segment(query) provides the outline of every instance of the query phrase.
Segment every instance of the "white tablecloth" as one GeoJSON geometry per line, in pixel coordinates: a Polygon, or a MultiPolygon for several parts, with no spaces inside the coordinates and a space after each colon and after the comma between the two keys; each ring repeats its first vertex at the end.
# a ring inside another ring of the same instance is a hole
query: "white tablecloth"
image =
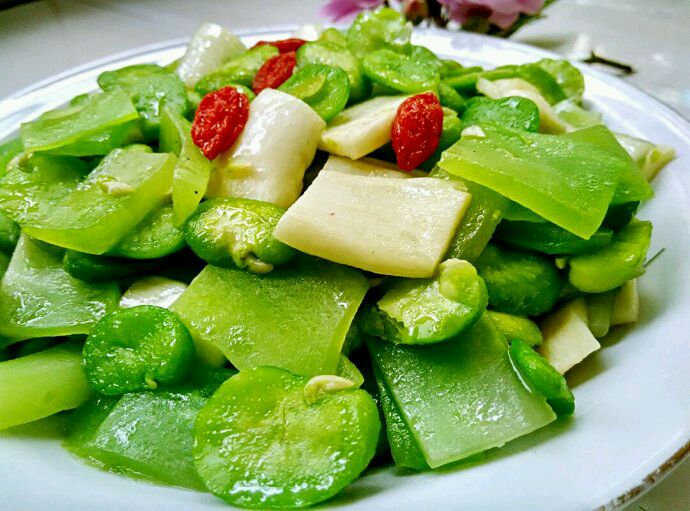
{"type": "MultiPolygon", "coordinates": [[[[147,0],[51,0],[32,3],[0,12],[0,98],[44,78],[86,62],[147,44],[189,36],[202,21],[215,21],[231,29],[318,21],[319,0],[147,0]]],[[[690,119],[690,0],[559,0],[547,12],[547,17],[523,29],[514,39],[558,52],[570,58],[584,58],[593,49],[604,56],[631,64],[638,72],[625,79],[665,102],[690,119]]],[[[659,485],[628,507],[626,511],[690,510],[690,461],[686,461],[659,485]]]]}

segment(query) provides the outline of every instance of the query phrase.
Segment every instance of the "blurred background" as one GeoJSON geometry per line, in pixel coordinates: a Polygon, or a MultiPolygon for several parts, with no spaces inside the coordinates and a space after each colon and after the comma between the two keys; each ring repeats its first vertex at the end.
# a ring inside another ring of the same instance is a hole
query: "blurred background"
{"type": "MultiPolygon", "coordinates": [[[[328,23],[319,13],[325,0],[62,0],[25,2],[13,0],[0,0],[0,99],[5,97],[35,82],[84,63],[144,45],[190,36],[199,24],[205,21],[213,21],[233,30],[280,24],[311,23],[328,23]]],[[[690,0],[558,0],[546,9],[545,16],[520,30],[511,39],[553,51],[573,60],[584,60],[592,53],[631,66],[635,72],[628,74],[611,67],[597,66],[646,91],[690,119],[690,0]]],[[[686,461],[651,492],[627,507],[626,511],[690,510],[690,461],[686,461]]]]}

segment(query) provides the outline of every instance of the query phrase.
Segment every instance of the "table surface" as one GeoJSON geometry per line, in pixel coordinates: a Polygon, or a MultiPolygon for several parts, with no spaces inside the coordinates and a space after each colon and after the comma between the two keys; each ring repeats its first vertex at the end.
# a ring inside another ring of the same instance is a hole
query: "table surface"
{"type": "MultiPolygon", "coordinates": [[[[323,0],[302,0],[291,2],[280,0],[147,0],[44,0],[0,11],[0,98],[42,79],[83,63],[144,45],[189,36],[203,21],[214,21],[232,30],[276,24],[319,22],[318,10],[323,0]]],[[[690,118],[690,23],[690,2],[685,0],[560,0],[548,9],[546,17],[526,27],[515,36],[516,40],[554,51],[572,59],[586,58],[592,50],[603,56],[632,65],[637,71],[624,79],[663,101],[686,117],[690,118]]],[[[686,460],[656,487],[627,507],[624,511],[690,510],[690,460],[686,460]]]]}

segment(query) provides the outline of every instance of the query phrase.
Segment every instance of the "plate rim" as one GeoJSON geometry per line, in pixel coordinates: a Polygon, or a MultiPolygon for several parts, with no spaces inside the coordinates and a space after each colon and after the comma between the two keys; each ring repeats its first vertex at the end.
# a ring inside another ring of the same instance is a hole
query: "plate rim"
{"type": "MultiPolygon", "coordinates": [[[[415,27],[412,33],[433,35],[445,38],[460,37],[488,42],[492,46],[518,50],[523,53],[536,58],[551,58],[567,60],[580,69],[585,76],[590,75],[612,87],[635,96],[640,96],[654,105],[656,116],[662,119],[666,127],[680,138],[690,147],[690,121],[673,108],[633,84],[581,62],[574,62],[554,52],[525,43],[471,32],[454,31],[433,27],[415,27]]],[[[0,115],[7,108],[11,108],[13,103],[44,88],[108,65],[115,67],[120,61],[133,59],[156,52],[181,48],[192,38],[191,36],[165,40],[136,47],[107,55],[64,70],[23,87],[0,99],[0,115]]],[[[638,483],[616,497],[596,507],[596,511],[605,511],[618,509],[643,495],[662,480],[686,459],[690,458],[690,435],[679,443],[679,448],[647,475],[638,483]]],[[[233,30],[235,34],[244,39],[260,39],[262,35],[274,35],[292,32],[304,24],[289,23],[256,26],[233,30]]],[[[685,191],[690,196],[690,175],[679,174],[675,176],[685,191]]],[[[324,24],[324,26],[346,27],[346,24],[324,24]]],[[[690,429],[690,421],[685,425],[690,429]]]]}

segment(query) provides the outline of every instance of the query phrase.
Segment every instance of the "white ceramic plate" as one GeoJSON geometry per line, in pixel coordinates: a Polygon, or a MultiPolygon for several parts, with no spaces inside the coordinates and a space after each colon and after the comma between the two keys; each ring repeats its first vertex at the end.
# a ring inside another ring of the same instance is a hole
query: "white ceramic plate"
{"type": "MultiPolygon", "coordinates": [[[[603,342],[604,348],[568,375],[576,396],[577,408],[574,420],[562,421],[492,452],[481,465],[411,475],[398,473],[393,469],[375,469],[346,489],[342,495],[325,506],[348,510],[458,509],[485,510],[566,510],[613,509],[648,488],[690,450],[690,351],[687,338],[690,331],[690,241],[690,126],[681,117],[640,91],[608,76],[583,68],[586,78],[586,101],[604,114],[606,122],[615,130],[674,146],[679,155],[655,181],[656,198],[642,209],[641,216],[655,223],[651,254],[662,248],[666,249],[640,281],[642,298],[641,320],[634,328],[616,332],[603,342]]],[[[196,511],[229,508],[209,494],[141,483],[90,468],[68,455],[54,438],[14,433],[0,437],[0,507],[8,511],[36,509],[65,510],[137,510],[196,511]]],[[[180,40],[105,59],[67,72],[22,91],[0,103],[0,139],[13,134],[19,122],[31,120],[46,109],[57,107],[77,94],[95,89],[97,75],[105,70],[142,62],[168,63],[182,54],[185,42],[180,40]]],[[[426,45],[439,54],[468,64],[495,65],[533,61],[551,54],[530,47],[488,37],[432,30],[415,32],[414,43],[426,45]]],[[[246,33],[245,43],[288,37],[290,26],[246,33]]]]}

